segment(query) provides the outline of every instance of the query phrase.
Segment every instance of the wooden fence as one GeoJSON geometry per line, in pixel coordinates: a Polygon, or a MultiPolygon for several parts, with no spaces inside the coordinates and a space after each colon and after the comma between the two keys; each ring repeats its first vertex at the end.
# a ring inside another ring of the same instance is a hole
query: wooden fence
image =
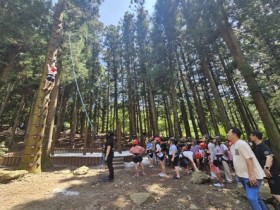
{"type": "MultiPolygon", "coordinates": [[[[63,166],[82,166],[84,165],[89,166],[98,165],[102,164],[102,157],[97,157],[89,156],[83,155],[85,156],[80,156],[76,155],[78,156],[51,156],[51,160],[54,165],[63,166]]],[[[13,152],[4,154],[0,159],[0,165],[5,166],[13,166],[15,167],[19,165],[20,160],[23,153],[23,151],[19,151],[21,152],[13,152]]],[[[83,153],[83,149],[58,148],[55,149],[55,154],[72,153],[78,153],[82,154],[83,153]]],[[[130,156],[127,156],[123,157],[124,162],[130,162],[132,157],[130,156]]],[[[97,148],[94,152],[101,152],[101,148],[97,148]]],[[[89,148],[87,152],[88,154],[91,150],[89,148]]]]}

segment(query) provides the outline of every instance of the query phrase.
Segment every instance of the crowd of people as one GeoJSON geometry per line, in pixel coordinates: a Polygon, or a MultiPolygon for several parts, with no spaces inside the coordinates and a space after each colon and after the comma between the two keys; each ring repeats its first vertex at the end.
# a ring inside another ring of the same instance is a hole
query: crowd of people
{"type": "MultiPolygon", "coordinates": [[[[260,197],[259,190],[263,180],[266,179],[268,183],[277,208],[279,208],[280,200],[280,165],[274,157],[269,146],[262,141],[262,133],[258,131],[252,131],[249,142],[240,139],[241,135],[241,131],[236,128],[231,128],[227,133],[226,139],[223,139],[218,135],[212,138],[206,134],[198,140],[192,139],[175,139],[173,136],[166,141],[162,138],[158,136],[148,139],[146,143],[146,149],[150,162],[149,168],[155,167],[157,161],[161,170],[158,176],[165,177],[169,177],[166,173],[165,167],[169,166],[174,168],[175,173],[173,179],[181,179],[180,168],[184,168],[186,175],[199,170],[204,171],[210,175],[212,179],[218,180],[213,186],[220,187],[224,187],[224,182],[233,183],[233,171],[236,176],[237,186],[244,188],[248,200],[253,210],[265,210],[268,208],[260,197]],[[222,175],[221,171],[223,171],[224,177],[222,175]]],[[[144,171],[143,163],[134,161],[135,165],[139,163],[144,171]]],[[[140,155],[144,155],[144,148],[142,147],[140,155]]],[[[135,166],[135,174],[138,175],[138,168],[135,166]]],[[[129,151],[134,155],[133,150],[129,151]]],[[[137,140],[137,144],[140,142],[137,140]]]]}
{"type": "MultiPolygon", "coordinates": [[[[250,142],[241,139],[241,131],[237,128],[231,128],[227,133],[226,139],[222,139],[218,134],[213,138],[206,134],[198,140],[189,138],[185,139],[177,139],[173,137],[167,139],[157,136],[146,139],[145,145],[140,146],[138,138],[132,141],[132,146],[129,152],[133,155],[132,159],[135,165],[135,176],[139,177],[139,169],[141,166],[141,172],[144,177],[145,171],[142,161],[143,156],[146,152],[150,161],[149,169],[159,165],[160,169],[159,177],[169,177],[166,172],[166,167],[170,167],[174,168],[174,179],[181,179],[182,168],[186,174],[190,174],[194,171],[203,171],[210,175],[213,180],[218,180],[213,186],[221,188],[224,187],[224,182],[232,184],[234,180],[232,174],[236,175],[237,186],[244,188],[246,196],[250,205],[252,210],[267,210],[268,208],[260,196],[259,190],[264,179],[268,182],[276,209],[280,209],[280,165],[275,158],[269,146],[262,141],[262,133],[258,131],[252,131],[250,138],[250,142]]],[[[113,146],[112,140],[108,139],[106,145],[105,156],[110,158],[110,152],[113,146]],[[111,145],[109,149],[108,145],[111,145]]],[[[111,176],[112,170],[111,160],[109,165],[107,162],[111,176]]]]}

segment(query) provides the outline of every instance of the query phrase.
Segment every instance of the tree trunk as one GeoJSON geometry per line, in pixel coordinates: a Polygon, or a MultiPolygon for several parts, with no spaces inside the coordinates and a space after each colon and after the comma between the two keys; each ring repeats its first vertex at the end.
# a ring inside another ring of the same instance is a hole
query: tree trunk
{"type": "Polygon", "coordinates": [[[172,78],[171,91],[172,108],[174,121],[174,130],[175,138],[178,138],[180,136],[179,133],[179,121],[177,109],[177,93],[175,85],[176,84],[174,80],[174,78],[172,78]]]}
{"type": "MultiPolygon", "coordinates": [[[[145,125],[146,123],[145,130],[146,132],[149,137],[152,135],[152,132],[150,124],[149,108],[148,104],[148,100],[149,100],[147,91],[145,91],[144,100],[145,106],[145,125]]],[[[146,84],[145,86],[145,90],[146,90],[146,84]]]]}
{"type": "Polygon", "coordinates": [[[212,99],[210,97],[209,90],[206,82],[205,79],[203,83],[204,85],[204,89],[203,87],[205,98],[209,112],[211,120],[211,123],[214,129],[215,134],[220,134],[218,125],[217,121],[215,117],[214,109],[212,105],[212,99]]]}
{"type": "MultiPolygon", "coordinates": [[[[194,113],[193,106],[191,102],[189,94],[185,83],[183,79],[184,78],[182,69],[180,68],[179,68],[181,79],[182,77],[182,82],[185,94],[185,95],[187,102],[189,110],[190,118],[192,122],[193,130],[194,130],[195,138],[199,139],[199,136],[195,119],[194,113]]],[[[187,72],[188,70],[187,62],[183,51],[181,46],[179,44],[180,53],[183,63],[185,71],[187,72]]],[[[190,81],[191,83],[188,85],[192,86],[192,82],[190,81]]]]}
{"type": "Polygon", "coordinates": [[[214,80],[213,75],[212,75],[208,65],[207,66],[206,60],[202,59],[201,62],[201,69],[204,74],[208,80],[210,84],[211,90],[214,96],[214,97],[217,107],[219,113],[226,133],[226,131],[228,131],[231,126],[230,123],[230,121],[226,112],[225,109],[223,102],[221,98],[217,87],[214,80]]]}
{"type": "Polygon", "coordinates": [[[164,94],[163,99],[164,107],[167,124],[168,130],[168,136],[174,136],[173,128],[172,123],[171,117],[170,115],[169,106],[168,99],[164,94]]]}
{"type": "Polygon", "coordinates": [[[237,63],[238,67],[246,82],[255,104],[263,123],[266,130],[276,158],[280,161],[280,140],[279,142],[280,136],[279,129],[275,122],[275,121],[271,113],[263,96],[260,88],[256,81],[253,69],[247,62],[239,44],[229,23],[227,18],[224,13],[223,20],[218,21],[218,29],[233,57],[235,62],[237,63]]]}
{"type": "Polygon", "coordinates": [[[233,79],[221,55],[219,53],[219,58],[221,62],[223,68],[227,78],[227,81],[230,87],[232,95],[234,96],[234,101],[240,114],[241,114],[241,118],[243,122],[246,132],[246,133],[249,137],[250,132],[252,131],[249,120],[248,119],[246,115],[246,113],[243,105],[239,97],[234,84],[233,79]]]}
{"type": "Polygon", "coordinates": [[[8,146],[10,150],[12,146],[13,146],[15,134],[16,132],[16,130],[19,124],[21,114],[25,104],[26,92],[24,92],[21,98],[20,104],[19,105],[19,109],[17,111],[16,116],[14,122],[14,124],[12,128],[11,134],[11,138],[9,139],[8,146]]]}
{"type": "Polygon", "coordinates": [[[2,115],[7,104],[9,98],[14,88],[15,83],[9,83],[6,90],[6,95],[4,100],[2,101],[0,109],[0,120],[2,116],[2,115]]]}
{"type": "Polygon", "coordinates": [[[77,93],[75,93],[75,96],[73,104],[72,115],[71,119],[72,119],[70,123],[70,148],[74,149],[75,147],[75,136],[77,128],[77,115],[78,111],[77,106],[77,93]]]}
{"type": "MultiPolygon", "coordinates": [[[[60,137],[60,133],[63,129],[63,133],[65,131],[64,124],[64,120],[66,112],[68,106],[68,102],[71,89],[70,87],[65,87],[63,90],[63,91],[60,98],[61,98],[58,115],[57,117],[57,121],[55,129],[55,132],[53,136],[53,139],[51,147],[51,154],[54,155],[54,151],[56,146],[59,146],[59,141],[58,141],[60,137]]],[[[65,135],[64,137],[66,137],[65,135]]]]}
{"type": "Polygon", "coordinates": [[[43,89],[46,76],[48,71],[47,64],[51,64],[51,61],[56,61],[57,54],[58,40],[59,35],[62,27],[62,23],[64,8],[64,0],[59,0],[57,4],[56,9],[53,27],[51,35],[49,42],[44,69],[40,81],[39,89],[34,100],[33,112],[32,110],[29,123],[27,129],[25,143],[26,141],[25,149],[18,168],[27,170],[32,173],[41,173],[41,163],[42,145],[44,136],[46,119],[47,117],[49,97],[50,94],[45,92],[43,89]]]}
{"type": "Polygon", "coordinates": [[[59,71],[55,81],[55,86],[52,91],[50,97],[50,101],[48,109],[48,114],[46,122],[45,135],[43,140],[42,155],[42,167],[43,169],[47,169],[51,167],[52,165],[50,158],[51,151],[51,147],[53,139],[54,123],[55,115],[57,107],[58,93],[60,81],[60,77],[61,71],[59,71]]]}
{"type": "Polygon", "coordinates": [[[178,85],[179,89],[180,105],[182,115],[182,119],[184,123],[185,131],[185,135],[186,137],[191,136],[191,132],[189,122],[188,116],[185,104],[183,98],[182,90],[181,89],[180,85],[178,85]]]}
{"type": "Polygon", "coordinates": [[[149,83],[147,84],[148,88],[148,97],[149,101],[148,99],[149,111],[150,121],[151,127],[153,131],[153,135],[159,135],[158,125],[157,120],[156,109],[155,104],[154,97],[151,84],[149,83]]]}

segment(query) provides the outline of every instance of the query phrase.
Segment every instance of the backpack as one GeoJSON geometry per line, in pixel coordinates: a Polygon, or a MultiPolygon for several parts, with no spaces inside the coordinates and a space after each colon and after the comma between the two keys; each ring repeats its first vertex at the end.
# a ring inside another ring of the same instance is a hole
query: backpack
{"type": "Polygon", "coordinates": [[[151,151],[154,152],[156,151],[156,143],[154,141],[152,144],[152,147],[151,151]]]}

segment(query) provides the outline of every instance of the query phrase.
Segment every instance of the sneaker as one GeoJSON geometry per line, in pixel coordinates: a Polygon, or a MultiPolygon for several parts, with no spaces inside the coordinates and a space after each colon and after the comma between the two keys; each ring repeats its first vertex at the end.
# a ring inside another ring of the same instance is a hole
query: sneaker
{"type": "Polygon", "coordinates": [[[224,185],[219,183],[215,183],[217,184],[214,184],[214,186],[219,187],[224,187],[224,185]]]}
{"type": "Polygon", "coordinates": [[[154,165],[150,165],[147,167],[152,168],[154,167],[154,165]]]}
{"type": "Polygon", "coordinates": [[[164,176],[164,174],[162,173],[157,174],[160,176],[164,176]]]}
{"type": "Polygon", "coordinates": [[[163,177],[168,177],[166,174],[160,173],[160,175],[158,176],[163,177]]]}
{"type": "Polygon", "coordinates": [[[237,187],[242,188],[243,186],[239,181],[237,184],[237,187]]]}
{"type": "Polygon", "coordinates": [[[181,179],[181,177],[177,177],[175,174],[173,177],[173,179],[181,179]]]}

